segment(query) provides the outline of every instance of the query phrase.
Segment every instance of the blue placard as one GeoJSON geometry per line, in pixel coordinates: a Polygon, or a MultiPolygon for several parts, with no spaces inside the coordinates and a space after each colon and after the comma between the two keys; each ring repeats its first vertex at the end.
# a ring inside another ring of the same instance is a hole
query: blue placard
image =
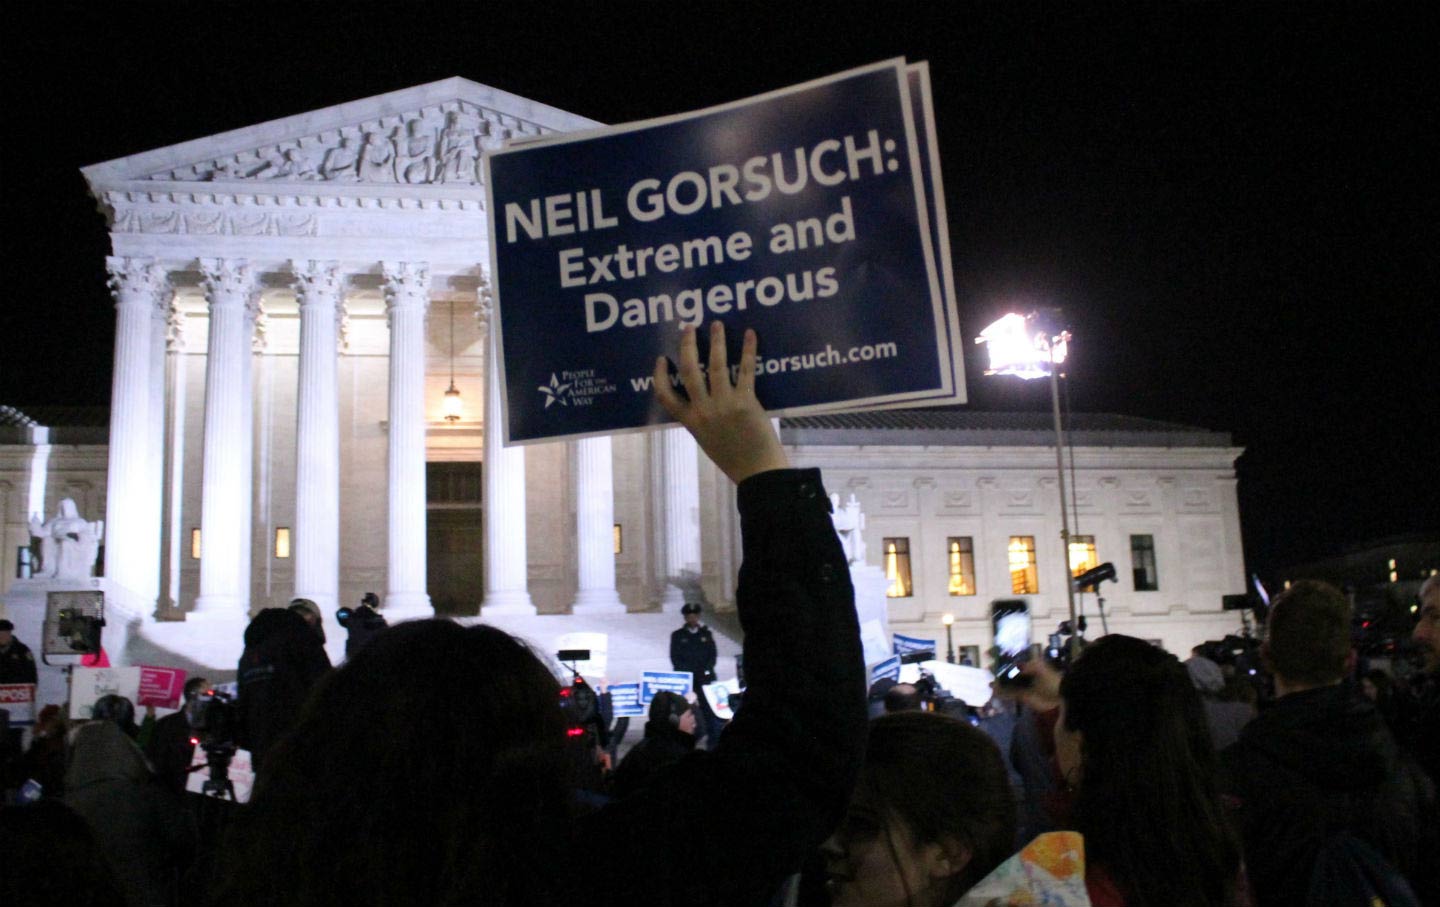
{"type": "Polygon", "coordinates": [[[903,655],[927,651],[933,654],[937,651],[937,641],[932,639],[914,638],[898,634],[893,634],[893,650],[896,655],[903,655]]]}
{"type": "Polygon", "coordinates": [[[656,355],[674,354],[681,325],[720,320],[727,325],[731,362],[736,362],[743,327],[754,327],[761,337],[757,393],[767,409],[780,414],[959,397],[953,306],[945,304],[930,223],[921,147],[932,165],[938,159],[918,135],[929,104],[913,104],[905,61],[894,60],[706,111],[520,145],[488,155],[486,167],[507,444],[615,432],[667,421],[649,386],[656,355]]]}
{"type": "Polygon", "coordinates": [[[646,713],[645,705],[641,702],[640,683],[626,683],[622,684],[612,684],[606,687],[611,699],[612,714],[614,718],[627,717],[643,717],[646,713]]]}
{"type": "Polygon", "coordinates": [[[693,675],[689,672],[659,671],[642,671],[640,684],[642,703],[648,706],[658,691],[669,691],[684,695],[693,691],[693,675]]]}
{"type": "Polygon", "coordinates": [[[902,663],[899,655],[895,655],[876,664],[870,668],[870,681],[872,685],[879,680],[887,678],[894,681],[898,681],[901,671],[902,663]]]}

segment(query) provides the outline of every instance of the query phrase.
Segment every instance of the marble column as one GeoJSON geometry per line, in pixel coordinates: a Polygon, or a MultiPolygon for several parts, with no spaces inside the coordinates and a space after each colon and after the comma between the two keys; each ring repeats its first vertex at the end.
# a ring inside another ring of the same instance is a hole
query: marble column
{"type": "Polygon", "coordinates": [[[180,604],[180,583],[181,567],[188,542],[183,520],[185,441],[188,372],[184,348],[184,314],[172,304],[168,320],[166,341],[170,404],[168,410],[166,434],[167,462],[164,520],[165,542],[162,552],[163,573],[162,600],[169,608],[178,608],[180,604]]]}
{"type": "Polygon", "coordinates": [[[676,611],[687,601],[698,601],[701,597],[699,581],[701,568],[698,472],[698,448],[694,439],[685,428],[673,428],[660,431],[661,464],[663,488],[664,526],[664,588],[661,599],[662,610],[676,611]]]}
{"type": "Polygon", "coordinates": [[[578,591],[572,610],[575,614],[623,614],[627,611],[617,592],[614,550],[614,516],[612,439],[608,436],[581,439],[575,443],[574,469],[577,505],[578,591]]]}
{"type": "Polygon", "coordinates": [[[485,375],[486,395],[484,421],[485,537],[485,592],[481,611],[488,615],[535,614],[536,610],[528,592],[528,557],[527,553],[525,455],[522,447],[503,447],[501,389],[494,331],[489,329],[487,336],[485,375]]]}
{"type": "Polygon", "coordinates": [[[209,311],[203,441],[200,589],[193,613],[234,618],[248,616],[251,580],[250,557],[253,424],[251,382],[253,333],[259,301],[259,286],[247,262],[235,259],[201,259],[200,268],[209,311]]]}
{"type": "Polygon", "coordinates": [[[147,414],[150,454],[146,466],[148,473],[144,504],[146,508],[146,534],[139,543],[141,562],[149,566],[144,586],[139,590],[146,599],[159,599],[163,542],[166,448],[165,444],[167,364],[166,352],[170,310],[173,305],[173,293],[167,290],[152,309],[151,320],[149,396],[147,414]]]}
{"type": "Polygon", "coordinates": [[[296,437],[296,495],[292,552],[294,559],[294,596],[311,599],[320,607],[322,615],[329,615],[338,605],[339,541],[339,436],[337,378],[336,311],[341,302],[343,279],[335,262],[297,261],[290,263],[295,277],[293,285],[300,311],[300,343],[298,373],[296,437]]]}
{"type": "Polygon", "coordinates": [[[387,585],[384,608],[390,621],[434,616],[426,589],[427,569],[426,509],[425,319],[429,298],[429,268],[424,262],[386,262],[382,263],[387,317],[390,332],[389,361],[388,495],[387,585]]]}
{"type": "Polygon", "coordinates": [[[158,510],[148,499],[153,489],[151,462],[162,450],[153,440],[150,412],[152,392],[152,357],[159,355],[154,349],[153,318],[169,291],[166,273],[150,259],[108,257],[107,268],[117,314],[107,478],[105,529],[105,572],[108,579],[136,599],[153,598],[158,581],[158,544],[148,544],[159,537],[158,510]]]}

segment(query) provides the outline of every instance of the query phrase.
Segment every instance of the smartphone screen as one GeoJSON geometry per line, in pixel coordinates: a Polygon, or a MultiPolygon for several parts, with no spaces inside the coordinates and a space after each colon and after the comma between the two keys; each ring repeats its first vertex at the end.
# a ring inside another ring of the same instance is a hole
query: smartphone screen
{"type": "Polygon", "coordinates": [[[992,604],[992,622],[994,645],[997,652],[997,661],[995,676],[1003,682],[1014,679],[1018,672],[1018,664],[1031,645],[1031,622],[1027,603],[1021,599],[1004,600],[995,600],[992,604]]]}

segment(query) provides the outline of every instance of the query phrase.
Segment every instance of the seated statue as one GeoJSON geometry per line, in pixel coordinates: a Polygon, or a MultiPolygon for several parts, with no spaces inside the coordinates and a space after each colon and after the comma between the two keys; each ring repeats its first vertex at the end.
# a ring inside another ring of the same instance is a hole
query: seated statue
{"type": "Polygon", "coordinates": [[[58,514],[48,522],[42,524],[37,515],[30,518],[30,535],[41,539],[41,565],[35,576],[66,580],[85,579],[92,575],[98,556],[100,542],[103,535],[103,523],[86,521],[79,514],[74,499],[66,498],[60,501],[58,514]]]}

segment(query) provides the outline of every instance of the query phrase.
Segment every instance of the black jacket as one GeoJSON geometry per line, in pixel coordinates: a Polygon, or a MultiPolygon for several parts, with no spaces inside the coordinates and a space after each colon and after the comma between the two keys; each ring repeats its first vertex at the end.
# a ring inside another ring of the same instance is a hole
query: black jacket
{"type": "Polygon", "coordinates": [[[33,654],[27,646],[12,636],[11,644],[0,655],[0,684],[32,684],[37,682],[37,670],[33,654]]]}
{"type": "Polygon", "coordinates": [[[630,750],[615,769],[612,780],[614,794],[618,797],[627,796],[643,786],[658,770],[677,762],[696,749],[696,736],[692,733],[686,734],[669,721],[648,720],[645,726],[643,739],[630,750]]]}
{"type": "Polygon", "coordinates": [[[715,681],[716,677],[714,669],[717,661],[717,649],[712,632],[707,626],[701,625],[693,632],[687,627],[682,626],[673,632],[670,639],[670,658],[673,670],[691,672],[697,696],[701,685],[715,681]]]}
{"type": "Polygon", "coordinates": [[[582,820],[589,903],[608,905],[743,907],[763,903],[841,820],[861,762],[866,728],[865,671],[846,560],[829,518],[829,502],[817,470],[777,470],[750,477],[738,489],[744,556],[737,595],[748,684],[743,705],[713,751],[698,751],[655,773],[641,789],[582,820]]]}
{"type": "Polygon", "coordinates": [[[238,665],[238,681],[241,745],[251,751],[253,764],[257,771],[262,770],[264,755],[292,725],[312,686],[330,670],[330,664],[319,638],[299,615],[287,609],[271,608],[260,611],[244,633],[245,648],[238,665]]]}
{"type": "Polygon", "coordinates": [[[1317,850],[1328,837],[1344,830],[1374,845],[1424,896],[1432,870],[1421,871],[1433,858],[1435,833],[1434,790],[1412,761],[1402,756],[1376,707],[1346,686],[1332,686],[1286,695],[1246,726],[1238,742],[1222,754],[1229,791],[1239,798],[1246,869],[1259,907],[1304,905],[1317,850]]]}

